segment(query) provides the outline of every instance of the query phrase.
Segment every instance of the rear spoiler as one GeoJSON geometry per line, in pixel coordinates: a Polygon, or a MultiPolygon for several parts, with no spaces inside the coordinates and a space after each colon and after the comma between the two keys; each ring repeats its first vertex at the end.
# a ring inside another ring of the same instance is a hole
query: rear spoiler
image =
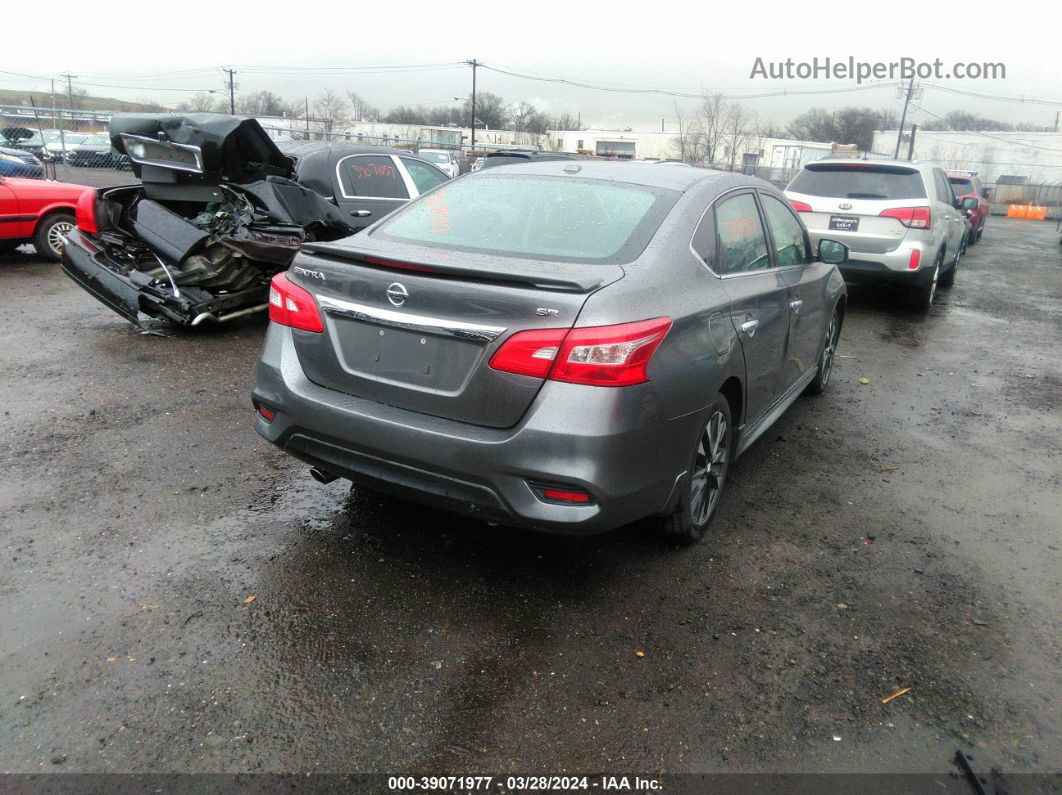
{"type": "Polygon", "coordinates": [[[415,259],[384,257],[337,243],[321,242],[305,242],[299,255],[311,254],[325,259],[379,269],[414,272],[420,275],[454,279],[525,284],[541,289],[585,293],[594,291],[623,277],[625,273],[622,267],[616,264],[596,265],[576,265],[571,263],[510,258],[489,258],[482,255],[470,255],[458,265],[435,260],[428,262],[415,259]],[[499,260],[508,266],[503,269],[498,267],[499,260]]]}

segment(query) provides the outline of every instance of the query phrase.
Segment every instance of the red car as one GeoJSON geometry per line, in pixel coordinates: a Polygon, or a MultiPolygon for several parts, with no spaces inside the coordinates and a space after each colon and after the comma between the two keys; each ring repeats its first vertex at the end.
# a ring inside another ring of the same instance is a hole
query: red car
{"type": "Polygon", "coordinates": [[[10,252],[19,245],[32,242],[39,256],[55,261],[60,261],[64,237],[75,227],[75,211],[78,200],[82,194],[93,189],[86,186],[60,182],[0,176],[0,254],[10,252]]]}
{"type": "Polygon", "coordinates": [[[955,171],[948,171],[948,177],[956,197],[960,202],[966,198],[976,198],[978,203],[976,208],[966,211],[971,226],[968,238],[968,244],[973,245],[981,238],[989,212],[989,204],[983,187],[975,172],[955,171]]]}

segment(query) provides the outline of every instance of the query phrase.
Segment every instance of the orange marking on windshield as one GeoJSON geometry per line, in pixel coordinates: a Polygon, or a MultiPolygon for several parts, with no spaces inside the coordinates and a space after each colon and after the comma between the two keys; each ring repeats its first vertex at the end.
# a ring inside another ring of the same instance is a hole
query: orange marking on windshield
{"type": "Polygon", "coordinates": [[[428,206],[429,216],[431,220],[431,232],[434,234],[446,234],[450,232],[450,227],[448,213],[448,204],[445,195],[445,191],[438,191],[426,197],[425,202],[428,206]]]}

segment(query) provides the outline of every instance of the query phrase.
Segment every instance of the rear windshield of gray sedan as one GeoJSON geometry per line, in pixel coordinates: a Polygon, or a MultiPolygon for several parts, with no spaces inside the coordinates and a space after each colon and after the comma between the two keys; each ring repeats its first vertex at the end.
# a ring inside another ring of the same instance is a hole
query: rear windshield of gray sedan
{"type": "Polygon", "coordinates": [[[805,167],[788,186],[788,191],[815,196],[860,199],[885,200],[926,198],[922,177],[918,171],[900,166],[874,165],[869,162],[865,164],[811,164],[805,167]]]}
{"type": "Polygon", "coordinates": [[[482,174],[449,183],[395,213],[372,234],[383,239],[449,249],[540,259],[608,263],[631,261],[641,253],[680,194],[674,191],[618,183],[566,177],[482,174]]]}

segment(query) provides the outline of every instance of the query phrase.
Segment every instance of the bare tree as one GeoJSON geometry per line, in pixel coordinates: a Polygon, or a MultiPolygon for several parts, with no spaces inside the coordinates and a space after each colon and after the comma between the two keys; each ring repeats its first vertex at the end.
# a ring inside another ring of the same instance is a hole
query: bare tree
{"type": "MultiPolygon", "coordinates": [[[[502,97],[487,91],[477,92],[476,115],[477,122],[489,128],[500,129],[504,127],[507,120],[506,103],[502,97]]],[[[471,96],[464,101],[464,117],[466,126],[472,126],[471,96]]]]}
{"type": "Polygon", "coordinates": [[[580,131],[584,128],[579,117],[569,112],[555,115],[550,122],[550,128],[554,130],[563,130],[580,131]]]}
{"type": "Polygon", "coordinates": [[[533,105],[526,102],[518,102],[508,107],[509,122],[514,130],[538,134],[545,133],[548,123],[548,117],[533,105]]]}
{"type": "Polygon", "coordinates": [[[347,104],[345,99],[330,89],[326,89],[313,103],[314,116],[319,123],[322,132],[329,133],[336,131],[350,123],[346,112],[347,104]]]}
{"type": "Polygon", "coordinates": [[[703,143],[704,160],[710,164],[716,163],[720,153],[720,148],[728,133],[728,119],[730,112],[730,106],[721,92],[704,93],[700,106],[698,122],[703,143]]]}
{"type": "Polygon", "coordinates": [[[189,100],[179,103],[176,107],[177,111],[192,112],[220,112],[224,107],[224,103],[221,98],[208,92],[198,92],[192,96],[189,100]]]}
{"type": "Polygon", "coordinates": [[[672,139],[671,145],[677,156],[682,162],[691,163],[698,163],[704,156],[704,141],[699,119],[697,113],[688,113],[683,111],[676,102],[674,106],[679,135],[672,139]]]}
{"type": "Polygon", "coordinates": [[[743,157],[748,145],[753,120],[748,110],[736,102],[726,103],[725,127],[726,147],[728,153],[730,170],[735,170],[739,162],[739,157],[743,157]]]}
{"type": "Polygon", "coordinates": [[[288,111],[288,105],[281,97],[268,90],[262,90],[249,94],[241,95],[236,106],[237,112],[242,115],[255,116],[284,116],[288,111]]]}
{"type": "Polygon", "coordinates": [[[423,107],[417,107],[400,105],[395,107],[387,113],[384,119],[387,123],[402,124],[415,124],[420,125],[429,123],[427,113],[423,107]]]}
{"type": "Polygon", "coordinates": [[[347,95],[349,99],[352,111],[352,119],[355,121],[378,121],[381,117],[380,110],[361,97],[357,92],[349,91],[347,95]]]}

